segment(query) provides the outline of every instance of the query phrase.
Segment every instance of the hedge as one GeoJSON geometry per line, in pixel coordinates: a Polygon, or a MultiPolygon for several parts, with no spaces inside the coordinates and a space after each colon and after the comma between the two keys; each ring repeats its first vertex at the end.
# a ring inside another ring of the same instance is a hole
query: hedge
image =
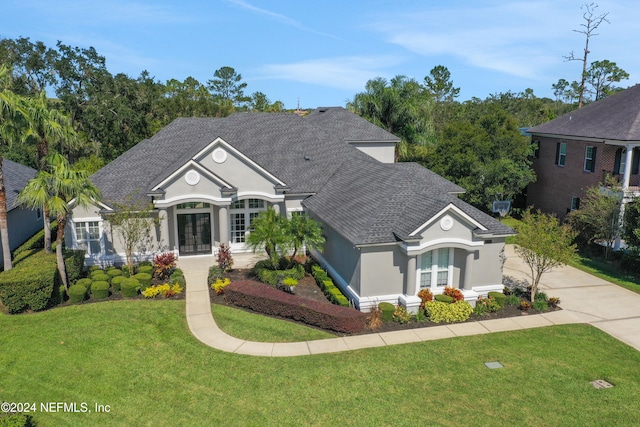
{"type": "Polygon", "coordinates": [[[107,270],[106,269],[106,273],[109,277],[112,282],[113,278],[122,276],[123,274],[122,270],[116,268],[112,268],[107,270]]]}
{"type": "Polygon", "coordinates": [[[110,282],[111,278],[110,276],[104,273],[98,273],[96,274],[92,274],[91,277],[92,281],[103,281],[110,282]]]}
{"type": "Polygon", "coordinates": [[[489,292],[487,297],[493,297],[500,307],[504,307],[506,298],[507,297],[504,293],[500,292],[489,292]]]}
{"type": "Polygon", "coordinates": [[[152,282],[152,276],[151,274],[142,272],[143,273],[138,273],[131,277],[138,281],[141,287],[141,291],[151,286],[152,282]]]}
{"type": "Polygon", "coordinates": [[[383,322],[388,322],[392,321],[393,314],[395,310],[395,308],[394,304],[387,302],[382,302],[378,304],[378,308],[380,309],[381,313],[381,317],[383,322]]]}
{"type": "Polygon", "coordinates": [[[354,309],[324,303],[296,296],[280,291],[269,285],[249,280],[245,280],[232,283],[225,288],[226,300],[237,306],[245,307],[264,314],[274,315],[299,321],[325,329],[346,333],[357,333],[363,330],[366,325],[367,315],[354,309]]]}
{"type": "Polygon", "coordinates": [[[142,266],[142,264],[138,266],[136,270],[137,273],[146,273],[152,275],[153,273],[153,266],[151,265],[143,264],[142,266]]]}
{"type": "Polygon", "coordinates": [[[93,280],[89,278],[83,278],[78,280],[77,280],[75,284],[78,285],[80,285],[90,290],[91,284],[93,280]]]}
{"type": "Polygon", "coordinates": [[[35,311],[43,310],[48,306],[52,298],[58,276],[57,271],[56,254],[47,254],[41,250],[17,262],[13,268],[0,274],[0,300],[10,313],[18,313],[29,309],[35,311]]]}
{"type": "Polygon", "coordinates": [[[68,283],[73,283],[82,277],[84,269],[85,259],[85,252],[82,250],[65,250],[63,255],[66,269],[68,283]]]}
{"type": "Polygon", "coordinates": [[[121,283],[127,278],[124,276],[116,276],[111,280],[111,284],[114,292],[120,292],[121,288],[121,283]]]}
{"type": "MultiPolygon", "coordinates": [[[[36,233],[24,243],[14,250],[13,255],[14,262],[15,261],[23,258],[23,252],[33,250],[37,251],[44,248],[44,232],[45,234],[44,228],[36,233]]],[[[51,241],[55,243],[57,231],[57,221],[51,222],[51,241]]]]}
{"type": "Polygon", "coordinates": [[[186,280],[185,280],[183,271],[179,268],[176,268],[173,272],[170,277],[170,283],[176,283],[180,284],[181,287],[184,288],[186,287],[186,280]]]}
{"type": "Polygon", "coordinates": [[[337,287],[325,271],[317,265],[313,265],[311,269],[313,277],[318,285],[322,290],[326,297],[334,304],[346,307],[350,306],[349,300],[344,295],[341,290],[337,287]]]}
{"type": "Polygon", "coordinates": [[[300,264],[296,264],[293,268],[289,269],[273,270],[269,262],[264,260],[256,263],[254,267],[254,272],[261,282],[276,286],[282,282],[286,278],[290,277],[300,281],[305,275],[304,267],[300,264]]]}
{"type": "Polygon", "coordinates": [[[84,301],[84,300],[86,296],[87,290],[84,286],[75,284],[77,285],[72,285],[69,289],[69,298],[71,303],[78,303],[84,301]]]}

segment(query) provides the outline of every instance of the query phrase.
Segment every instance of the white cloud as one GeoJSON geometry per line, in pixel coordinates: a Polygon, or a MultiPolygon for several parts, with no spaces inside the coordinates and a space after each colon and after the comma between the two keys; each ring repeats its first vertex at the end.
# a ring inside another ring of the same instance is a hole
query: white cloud
{"type": "Polygon", "coordinates": [[[357,56],[349,57],[323,58],[285,64],[273,64],[265,65],[261,70],[262,76],[257,79],[273,79],[290,80],[304,83],[355,91],[362,90],[366,82],[373,78],[387,74],[384,70],[400,62],[399,57],[387,56],[375,56],[371,57],[357,56]]]}

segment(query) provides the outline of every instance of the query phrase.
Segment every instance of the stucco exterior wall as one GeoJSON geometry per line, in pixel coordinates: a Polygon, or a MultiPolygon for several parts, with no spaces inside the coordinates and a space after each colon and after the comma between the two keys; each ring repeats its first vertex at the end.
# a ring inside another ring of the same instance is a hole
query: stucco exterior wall
{"type": "MultiPolygon", "coordinates": [[[[38,218],[35,210],[26,209],[22,207],[18,207],[8,212],[7,218],[9,242],[11,251],[13,251],[37,232],[43,228],[43,217],[38,218]]],[[[4,267],[3,258],[3,252],[1,244],[0,246],[0,267],[4,267]]]]}
{"type": "Polygon", "coordinates": [[[323,248],[322,256],[340,276],[357,294],[361,294],[361,255],[360,251],[329,226],[321,222],[326,241],[323,248]]]}
{"type": "Polygon", "coordinates": [[[364,247],[360,249],[361,255],[361,288],[360,297],[371,297],[385,295],[402,294],[404,291],[404,284],[406,275],[407,263],[407,255],[403,253],[399,245],[391,245],[364,247]]]}
{"type": "Polygon", "coordinates": [[[186,168],[183,173],[177,175],[163,186],[165,193],[163,201],[176,201],[176,203],[189,200],[202,200],[204,195],[206,200],[210,203],[223,199],[219,184],[213,181],[203,174],[200,174],[200,179],[198,183],[194,185],[188,184],[185,180],[185,176],[190,170],[194,170],[200,173],[196,168],[186,168]]]}
{"type": "Polygon", "coordinates": [[[395,143],[384,143],[350,142],[350,145],[358,149],[366,154],[383,163],[395,163],[395,143]]]}

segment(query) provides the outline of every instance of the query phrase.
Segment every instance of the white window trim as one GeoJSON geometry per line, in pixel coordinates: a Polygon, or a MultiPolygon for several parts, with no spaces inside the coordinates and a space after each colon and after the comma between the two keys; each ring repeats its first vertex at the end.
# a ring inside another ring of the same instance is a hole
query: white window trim
{"type": "Polygon", "coordinates": [[[437,283],[438,261],[438,256],[432,256],[431,279],[431,285],[428,287],[434,295],[442,292],[445,287],[453,287],[453,277],[454,255],[454,248],[440,248],[425,252],[418,256],[416,268],[416,275],[415,292],[416,296],[421,289],[420,285],[421,279],[421,274],[422,256],[430,252],[438,253],[442,250],[448,249],[449,253],[449,262],[447,271],[448,273],[447,280],[447,284],[443,286],[438,286],[437,283]]]}
{"type": "Polygon", "coordinates": [[[234,233],[237,231],[232,228],[234,224],[233,219],[233,214],[244,214],[245,226],[244,234],[247,235],[251,226],[250,214],[265,211],[269,208],[269,202],[263,199],[253,197],[250,198],[234,200],[228,208],[229,240],[230,244],[235,245],[246,245],[246,236],[244,242],[234,242],[234,233]],[[251,199],[262,200],[264,204],[264,208],[249,208],[249,200],[251,199]],[[233,208],[233,203],[237,201],[245,201],[245,208],[233,208]]]}
{"type": "Polygon", "coordinates": [[[558,152],[557,165],[562,167],[566,166],[566,161],[568,146],[566,142],[561,142],[558,144],[560,144],[558,152]],[[564,147],[565,149],[563,154],[562,152],[562,148],[564,147]]]}
{"type": "MultiPolygon", "coordinates": [[[[105,253],[105,248],[103,219],[99,217],[97,218],[85,218],[79,219],[72,221],[72,225],[71,230],[72,230],[73,248],[75,249],[79,249],[79,241],[83,239],[78,239],[76,228],[76,224],[81,223],[87,224],[90,222],[98,222],[99,232],[99,237],[97,240],[99,243],[100,249],[99,253],[91,253],[85,252],[85,257],[90,257],[103,256],[105,253]]],[[[90,245],[87,246],[90,248],[90,245]]]]}
{"type": "MultiPolygon", "coordinates": [[[[589,161],[594,162],[593,156],[593,152],[594,146],[586,146],[585,149],[585,157],[583,171],[586,172],[592,172],[591,169],[587,168],[587,162],[589,161]],[[590,149],[592,149],[590,158],[588,155],[589,151],[589,150],[590,149]]],[[[594,172],[595,170],[595,163],[593,166],[594,172]]]]}

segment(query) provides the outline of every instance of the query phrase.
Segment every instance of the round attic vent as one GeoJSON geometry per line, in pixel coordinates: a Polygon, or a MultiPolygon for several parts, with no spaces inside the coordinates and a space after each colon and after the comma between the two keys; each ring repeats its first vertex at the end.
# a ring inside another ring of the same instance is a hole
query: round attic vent
{"type": "Polygon", "coordinates": [[[187,184],[191,185],[192,186],[197,185],[200,179],[200,175],[197,171],[193,170],[189,170],[185,175],[184,178],[187,184]]]}
{"type": "Polygon", "coordinates": [[[212,157],[213,161],[219,164],[225,162],[227,158],[227,154],[225,150],[221,148],[216,148],[212,153],[212,157]]]}
{"type": "Polygon", "coordinates": [[[447,215],[441,219],[440,222],[440,226],[442,230],[446,231],[450,230],[453,227],[454,223],[452,216],[447,215]]]}

